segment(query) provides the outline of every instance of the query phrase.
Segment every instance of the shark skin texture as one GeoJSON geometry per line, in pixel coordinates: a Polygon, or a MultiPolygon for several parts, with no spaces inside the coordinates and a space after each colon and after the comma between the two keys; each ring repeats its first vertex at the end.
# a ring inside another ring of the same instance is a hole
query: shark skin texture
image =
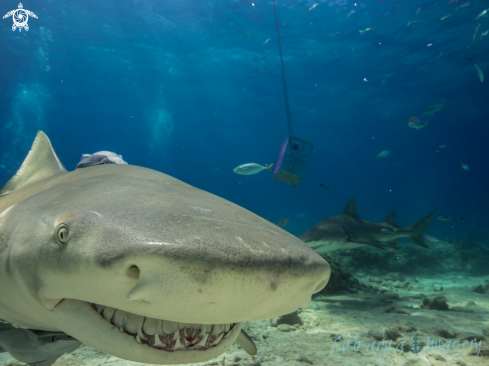
{"type": "MultiPolygon", "coordinates": [[[[100,164],[68,172],[57,157],[47,136],[39,130],[30,152],[18,172],[0,191],[0,319],[37,335],[28,334],[25,347],[45,347],[41,336],[53,331],[65,341],[78,341],[120,358],[137,362],[160,364],[181,364],[205,361],[220,355],[236,342],[252,355],[258,351],[252,341],[241,329],[243,322],[279,316],[309,305],[311,296],[326,286],[330,276],[330,268],[327,262],[299,239],[264,219],[226,200],[151,169],[125,164],[100,164]]],[[[56,346],[48,351],[50,359],[56,359],[56,346]]],[[[59,357],[66,352],[67,347],[59,346],[59,357]]],[[[8,341],[0,351],[9,351],[8,341]]],[[[42,352],[37,355],[42,362],[42,352]]]]}
{"type": "Polygon", "coordinates": [[[326,219],[320,222],[306,232],[299,236],[299,238],[319,253],[325,253],[337,250],[343,250],[363,247],[367,245],[376,247],[380,249],[391,248],[397,249],[396,239],[406,237],[412,240],[416,244],[429,249],[423,239],[423,234],[432,221],[436,210],[414,224],[406,228],[399,227],[396,222],[396,214],[393,210],[382,223],[376,223],[361,219],[357,212],[355,198],[351,198],[348,202],[344,210],[341,214],[326,219]]]}

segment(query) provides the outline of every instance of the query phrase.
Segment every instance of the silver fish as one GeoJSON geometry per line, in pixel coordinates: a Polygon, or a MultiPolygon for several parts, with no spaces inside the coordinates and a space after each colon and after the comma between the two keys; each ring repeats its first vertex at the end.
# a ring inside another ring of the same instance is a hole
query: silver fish
{"type": "Polygon", "coordinates": [[[462,216],[460,216],[456,218],[451,217],[447,216],[442,216],[438,217],[438,220],[443,221],[460,221],[464,220],[464,217],[462,216]]]}
{"type": "Polygon", "coordinates": [[[382,158],[387,157],[390,153],[390,151],[386,150],[384,150],[380,152],[376,157],[377,158],[382,158]]]}
{"type": "Polygon", "coordinates": [[[422,112],[423,115],[429,115],[433,114],[443,108],[445,106],[442,104],[436,104],[425,108],[422,112]]]}
{"type": "Polygon", "coordinates": [[[476,69],[477,74],[480,81],[481,82],[485,81],[484,80],[484,76],[482,71],[478,65],[469,57],[468,57],[471,62],[471,66],[472,64],[476,69]]]}
{"type": "Polygon", "coordinates": [[[259,164],[255,163],[248,163],[239,166],[235,168],[234,169],[233,171],[238,174],[245,175],[251,175],[256,174],[264,170],[268,170],[269,171],[273,174],[271,167],[272,167],[274,163],[272,163],[267,166],[263,166],[259,164]]]}
{"type": "Polygon", "coordinates": [[[483,10],[477,17],[476,20],[478,20],[480,18],[485,16],[489,10],[489,9],[487,9],[483,10]]]}

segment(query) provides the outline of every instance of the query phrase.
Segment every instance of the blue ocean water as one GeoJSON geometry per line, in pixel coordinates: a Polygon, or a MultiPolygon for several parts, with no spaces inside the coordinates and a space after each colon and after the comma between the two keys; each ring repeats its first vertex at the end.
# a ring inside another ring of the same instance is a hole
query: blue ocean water
{"type": "MultiPolygon", "coordinates": [[[[29,31],[12,31],[12,17],[1,19],[0,30],[0,186],[7,182],[23,161],[38,130],[47,132],[60,159],[72,171],[83,154],[103,150],[115,151],[130,163],[158,170],[238,204],[274,222],[287,217],[291,221],[285,229],[298,236],[322,219],[340,213],[349,198],[356,197],[361,218],[380,222],[391,210],[397,210],[399,225],[408,226],[438,207],[437,216],[464,216],[466,220],[447,222],[434,220],[427,232],[443,240],[472,235],[481,240],[489,238],[487,139],[489,108],[487,80],[481,82],[469,56],[486,75],[489,64],[488,42],[489,16],[478,16],[489,6],[487,2],[441,1],[278,1],[277,7],[294,133],[315,146],[304,181],[296,189],[274,180],[267,171],[251,176],[236,175],[232,168],[245,163],[269,164],[275,161],[288,133],[272,1],[215,1],[33,1],[22,3],[39,18],[29,17],[29,31]],[[419,131],[408,127],[406,120],[413,115],[430,124],[419,131]],[[442,103],[442,109],[432,115],[421,115],[425,107],[442,103]],[[392,152],[385,158],[375,158],[383,149],[392,152]],[[336,194],[318,186],[318,182],[336,190],[336,194]],[[462,170],[462,162],[471,170],[462,170]]],[[[17,1],[1,1],[2,15],[18,7],[17,1]]]]}

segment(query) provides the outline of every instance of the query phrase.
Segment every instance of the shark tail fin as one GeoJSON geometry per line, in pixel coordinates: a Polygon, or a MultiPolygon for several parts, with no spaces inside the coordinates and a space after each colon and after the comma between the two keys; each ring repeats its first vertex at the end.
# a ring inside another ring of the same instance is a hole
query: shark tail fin
{"type": "Polygon", "coordinates": [[[436,211],[436,208],[433,212],[426,217],[420,220],[416,223],[408,227],[407,230],[411,231],[412,233],[409,237],[413,242],[425,248],[429,248],[425,243],[422,236],[424,232],[430,224],[433,218],[436,211]]]}
{"type": "Polygon", "coordinates": [[[266,168],[269,172],[270,170],[270,173],[274,174],[272,170],[271,171],[272,166],[276,163],[274,162],[273,162],[266,167],[266,168]]]}

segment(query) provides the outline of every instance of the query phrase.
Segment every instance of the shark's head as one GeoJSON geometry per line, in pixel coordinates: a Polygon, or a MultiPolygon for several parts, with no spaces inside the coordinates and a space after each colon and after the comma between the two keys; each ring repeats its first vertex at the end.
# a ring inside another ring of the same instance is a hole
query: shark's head
{"type": "Polygon", "coordinates": [[[298,237],[318,253],[324,253],[344,248],[350,239],[348,233],[337,219],[337,217],[333,217],[328,219],[327,219],[320,222],[310,229],[298,237]]]}
{"type": "Polygon", "coordinates": [[[131,165],[99,165],[68,173],[59,162],[46,136],[40,131],[29,155],[17,174],[0,192],[0,318],[25,327],[44,330],[60,330],[93,347],[121,358],[145,363],[168,364],[199,362],[215,357],[229,348],[238,338],[242,322],[286,314],[308,304],[312,294],[323,289],[331,274],[327,262],[301,241],[273,224],[236,205],[159,172],[131,165]]]}

